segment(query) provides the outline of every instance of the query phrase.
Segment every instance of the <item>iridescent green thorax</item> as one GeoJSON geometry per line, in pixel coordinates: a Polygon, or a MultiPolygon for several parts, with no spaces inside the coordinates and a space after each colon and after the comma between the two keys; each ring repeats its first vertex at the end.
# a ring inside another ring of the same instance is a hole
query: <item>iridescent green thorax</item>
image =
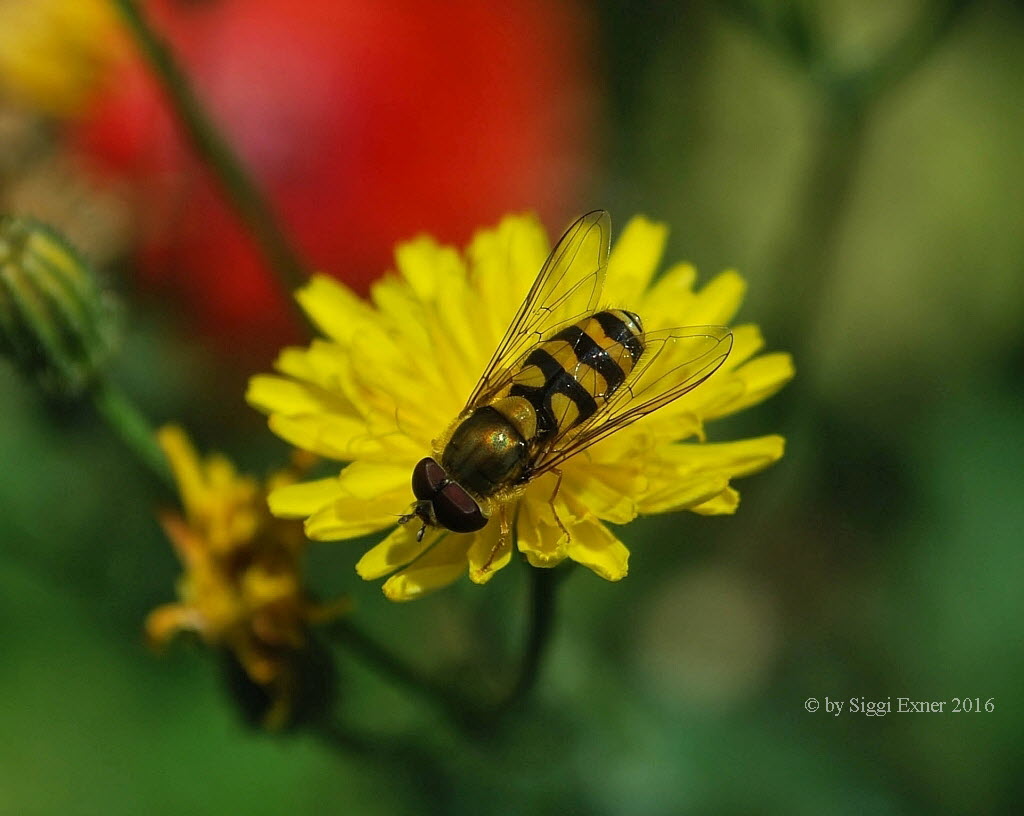
{"type": "Polygon", "coordinates": [[[526,467],[529,452],[528,441],[514,415],[510,416],[501,410],[500,400],[498,405],[478,408],[458,425],[443,452],[441,464],[451,479],[478,497],[485,498],[516,483],[526,467]]]}

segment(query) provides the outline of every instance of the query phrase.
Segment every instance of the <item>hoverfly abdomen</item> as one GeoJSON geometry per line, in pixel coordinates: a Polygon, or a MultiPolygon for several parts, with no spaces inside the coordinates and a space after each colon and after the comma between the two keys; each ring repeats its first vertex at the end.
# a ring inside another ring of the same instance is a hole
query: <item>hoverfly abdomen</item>
{"type": "Polygon", "coordinates": [[[605,310],[585,318],[548,338],[530,353],[519,372],[515,374],[509,394],[527,399],[537,413],[538,441],[556,433],[562,434],[591,417],[621,386],[635,366],[644,350],[643,329],[638,315],[624,310],[605,310]]]}

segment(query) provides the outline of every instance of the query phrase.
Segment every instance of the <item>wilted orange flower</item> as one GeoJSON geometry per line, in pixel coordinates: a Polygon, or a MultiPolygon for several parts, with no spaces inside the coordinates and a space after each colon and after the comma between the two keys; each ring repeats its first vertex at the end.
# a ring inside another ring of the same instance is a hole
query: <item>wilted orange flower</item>
{"type": "Polygon", "coordinates": [[[262,485],[249,476],[238,474],[229,459],[216,453],[201,460],[182,429],[170,425],[158,431],[158,439],[171,465],[181,494],[184,513],[164,512],[160,520],[185,569],[178,585],[179,601],[158,607],[147,616],[146,632],[153,645],[164,645],[179,631],[195,631],[208,645],[228,648],[253,683],[265,690],[270,702],[263,724],[272,728],[285,724],[290,718],[296,685],[295,658],[306,646],[308,624],[341,614],[348,608],[345,600],[324,606],[312,603],[302,584],[301,565],[306,540],[300,524],[274,519],[267,510],[266,491],[293,482],[294,473],[279,472],[262,485]]]}

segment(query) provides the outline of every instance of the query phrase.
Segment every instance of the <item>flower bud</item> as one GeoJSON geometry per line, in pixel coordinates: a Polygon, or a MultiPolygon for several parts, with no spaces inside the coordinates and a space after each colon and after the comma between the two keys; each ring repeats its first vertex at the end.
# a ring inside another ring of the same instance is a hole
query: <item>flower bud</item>
{"type": "Polygon", "coordinates": [[[109,356],[116,336],[114,302],[98,285],[90,268],[65,239],[41,223],[25,218],[6,216],[0,218],[0,353],[7,354],[51,396],[76,397],[88,388],[109,356]]]}

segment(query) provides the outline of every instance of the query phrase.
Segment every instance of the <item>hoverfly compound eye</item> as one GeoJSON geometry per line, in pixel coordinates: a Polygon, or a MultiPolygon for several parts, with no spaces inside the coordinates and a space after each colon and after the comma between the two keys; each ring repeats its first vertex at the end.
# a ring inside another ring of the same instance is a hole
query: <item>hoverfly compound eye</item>
{"type": "Polygon", "coordinates": [[[444,468],[432,458],[428,457],[419,461],[412,472],[412,489],[418,501],[418,509],[414,512],[427,524],[438,524],[453,532],[462,533],[474,532],[486,526],[487,520],[476,501],[465,489],[451,480],[444,468]]]}
{"type": "Polygon", "coordinates": [[[450,531],[458,533],[467,533],[479,530],[486,526],[488,520],[484,515],[476,501],[457,483],[449,483],[443,487],[433,500],[433,506],[438,522],[450,531]]]}
{"type": "Polygon", "coordinates": [[[427,457],[419,461],[412,472],[412,489],[415,496],[418,500],[432,500],[445,484],[449,480],[445,471],[433,458],[427,457]]]}

